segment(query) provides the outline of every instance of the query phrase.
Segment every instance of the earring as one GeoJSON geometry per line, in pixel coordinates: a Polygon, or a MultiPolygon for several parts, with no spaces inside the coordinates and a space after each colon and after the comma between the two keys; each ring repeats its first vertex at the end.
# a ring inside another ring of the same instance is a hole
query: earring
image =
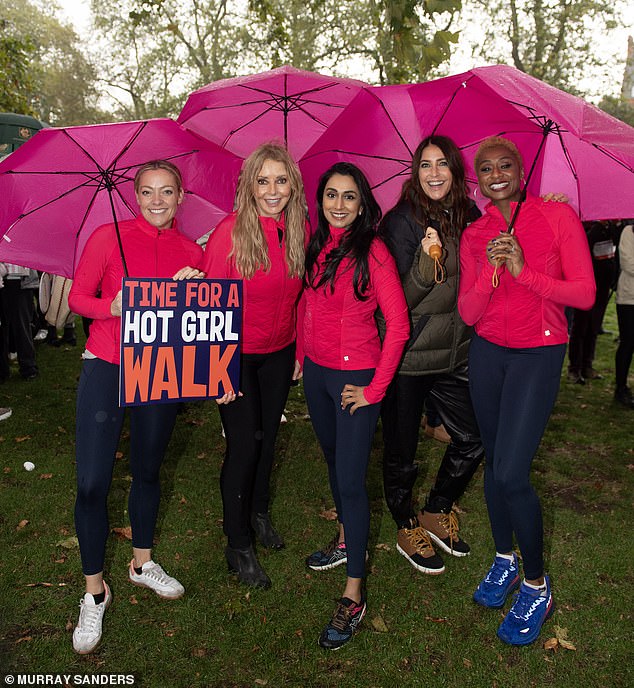
{"type": "Polygon", "coordinates": [[[478,188],[477,184],[474,188],[473,193],[473,197],[476,198],[477,196],[478,188]]]}

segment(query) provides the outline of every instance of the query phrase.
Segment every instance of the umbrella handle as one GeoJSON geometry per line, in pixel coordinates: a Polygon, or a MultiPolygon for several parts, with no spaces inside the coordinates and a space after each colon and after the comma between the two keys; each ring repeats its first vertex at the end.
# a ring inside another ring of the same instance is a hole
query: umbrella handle
{"type": "Polygon", "coordinates": [[[429,255],[434,261],[434,280],[436,284],[440,284],[446,280],[446,273],[444,267],[440,261],[442,254],[442,248],[438,244],[434,244],[429,247],[429,255]]]}

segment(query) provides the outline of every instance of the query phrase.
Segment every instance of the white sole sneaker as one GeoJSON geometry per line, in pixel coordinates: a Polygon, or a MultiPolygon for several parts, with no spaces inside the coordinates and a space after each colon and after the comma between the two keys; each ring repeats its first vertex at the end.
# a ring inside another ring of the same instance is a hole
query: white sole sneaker
{"type": "Polygon", "coordinates": [[[73,648],[76,653],[83,655],[93,652],[101,642],[103,617],[107,608],[110,604],[112,600],[112,596],[109,586],[104,582],[105,597],[104,602],[95,605],[93,596],[87,592],[83,597],[80,603],[80,614],[78,622],[73,632],[73,648]]]}
{"type": "Polygon", "coordinates": [[[186,591],[180,582],[166,573],[160,565],[151,560],[143,564],[141,574],[137,574],[133,566],[134,560],[131,560],[129,567],[129,579],[131,583],[138,586],[150,589],[163,599],[173,600],[181,598],[186,591]]]}

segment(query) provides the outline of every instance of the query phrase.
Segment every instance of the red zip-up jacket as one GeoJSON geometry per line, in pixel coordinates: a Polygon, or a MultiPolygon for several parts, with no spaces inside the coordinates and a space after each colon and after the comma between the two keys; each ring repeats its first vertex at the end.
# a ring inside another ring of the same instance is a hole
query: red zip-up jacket
{"type": "MultiPolygon", "coordinates": [[[[460,249],[460,277],[458,307],[465,324],[474,325],[477,334],[492,343],[511,348],[526,348],[567,343],[568,329],[564,309],[565,305],[587,310],[594,304],[595,284],[591,259],[586,236],[580,221],[570,206],[563,203],[547,202],[529,195],[520,210],[514,232],[523,251],[525,263],[517,278],[513,278],[504,267],[498,268],[499,285],[496,289],[491,281],[495,270],[486,258],[486,246],[489,241],[507,228],[507,223],[499,210],[492,204],[487,205],[484,215],[466,228],[462,235],[460,249]]],[[[513,202],[511,209],[511,217],[517,205],[513,202]]]]}
{"type": "MultiPolygon", "coordinates": [[[[302,286],[302,278],[289,276],[285,256],[285,228],[283,214],[278,223],[274,218],[260,216],[259,220],[266,238],[271,266],[268,272],[258,268],[252,278],[243,280],[242,351],[248,354],[271,353],[283,349],[295,340],[296,308],[302,286]],[[278,230],[282,233],[281,242],[278,230]]],[[[232,233],[236,218],[235,212],[222,220],[210,236],[206,246],[202,269],[210,279],[241,279],[233,258],[228,256],[232,249],[232,233]]]]}
{"type": "MultiPolygon", "coordinates": [[[[336,370],[351,370],[376,369],[372,381],[364,390],[364,398],[371,404],[380,402],[398,367],[405,344],[409,336],[409,320],[407,306],[395,262],[384,242],[377,238],[372,243],[369,259],[370,283],[365,302],[358,300],[354,293],[353,283],[354,265],[350,259],[342,261],[336,276],[334,294],[329,286],[305,290],[302,299],[298,337],[298,360],[303,364],[304,355],[319,365],[336,370]],[[381,310],[386,322],[386,332],[382,347],[374,315],[378,306],[381,310]]],[[[322,269],[326,254],[340,241],[344,229],[330,227],[331,234],[317,260],[318,274],[322,269]]]]}
{"type": "MultiPolygon", "coordinates": [[[[69,307],[74,312],[92,319],[86,349],[96,357],[114,364],[119,364],[121,318],[112,316],[110,309],[111,302],[121,289],[124,273],[114,224],[107,224],[96,229],[89,239],[81,255],[69,296],[69,307]]],[[[186,266],[199,267],[202,261],[202,249],[197,244],[180,233],[175,219],[172,228],[159,230],[139,215],[135,219],[119,222],[119,230],[130,277],[159,278],[171,278],[177,271],[186,266]]]]}

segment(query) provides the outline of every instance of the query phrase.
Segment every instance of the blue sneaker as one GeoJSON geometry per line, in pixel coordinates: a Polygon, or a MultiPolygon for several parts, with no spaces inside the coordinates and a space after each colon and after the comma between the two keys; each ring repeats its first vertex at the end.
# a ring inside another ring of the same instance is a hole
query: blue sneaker
{"type": "Polygon", "coordinates": [[[519,590],[515,595],[513,605],[504,619],[497,632],[498,637],[504,642],[513,645],[528,645],[537,639],[543,624],[553,613],[554,607],[549,578],[545,575],[545,590],[541,591],[530,588],[523,582],[519,590]]]}
{"type": "Polygon", "coordinates": [[[518,569],[518,563],[517,556],[513,551],[513,560],[511,563],[507,558],[496,556],[492,565],[485,578],[481,581],[473,595],[474,601],[482,606],[490,608],[499,608],[503,606],[509,594],[518,587],[520,580],[518,569]]]}
{"type": "Polygon", "coordinates": [[[366,612],[367,608],[366,602],[364,597],[358,604],[345,596],[338,601],[336,609],[330,621],[324,628],[319,638],[319,644],[322,648],[332,650],[337,650],[351,640],[366,612]]]}
{"type": "Polygon", "coordinates": [[[347,562],[347,551],[345,542],[339,543],[338,533],[334,538],[323,550],[319,550],[310,555],[306,561],[307,566],[313,570],[319,571],[322,570],[329,570],[347,562]]]}

